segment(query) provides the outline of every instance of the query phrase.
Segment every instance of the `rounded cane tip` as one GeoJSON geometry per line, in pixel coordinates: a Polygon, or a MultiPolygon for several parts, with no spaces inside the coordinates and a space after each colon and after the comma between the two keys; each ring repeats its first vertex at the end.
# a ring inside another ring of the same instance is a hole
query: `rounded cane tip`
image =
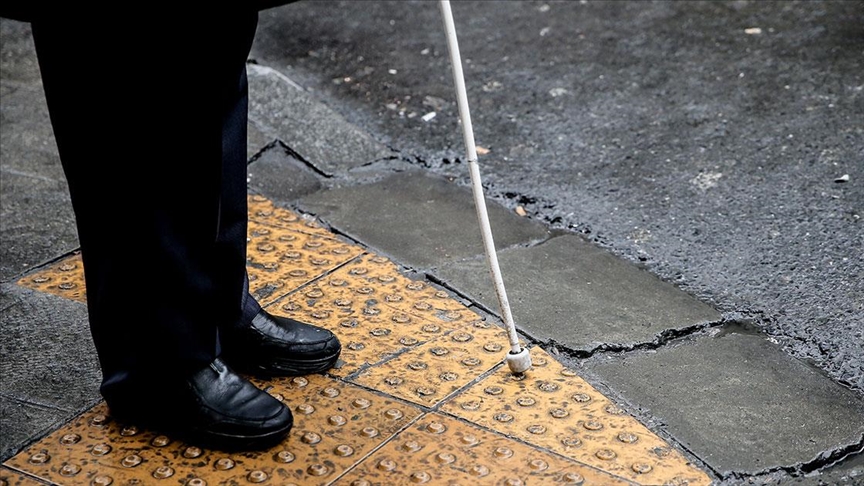
{"type": "Polygon", "coordinates": [[[515,353],[511,352],[506,356],[506,361],[512,373],[517,374],[523,373],[531,368],[531,359],[530,354],[527,348],[522,348],[521,352],[515,353]]]}

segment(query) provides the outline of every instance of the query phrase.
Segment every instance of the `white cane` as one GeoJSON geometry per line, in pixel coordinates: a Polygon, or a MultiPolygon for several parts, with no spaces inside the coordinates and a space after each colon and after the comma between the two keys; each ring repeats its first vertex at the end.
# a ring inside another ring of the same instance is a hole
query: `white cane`
{"type": "Polygon", "coordinates": [[[449,0],[439,0],[446,33],[456,91],[458,107],[462,125],[467,160],[469,168],[476,211],[480,225],[487,263],[494,285],[503,319],[507,327],[511,349],[505,359],[512,373],[523,373],[531,367],[531,359],[528,349],[521,347],[500,270],[488,216],[481,182],[477,155],[467,99],[467,94],[464,80],[455,27],[449,0]]]}

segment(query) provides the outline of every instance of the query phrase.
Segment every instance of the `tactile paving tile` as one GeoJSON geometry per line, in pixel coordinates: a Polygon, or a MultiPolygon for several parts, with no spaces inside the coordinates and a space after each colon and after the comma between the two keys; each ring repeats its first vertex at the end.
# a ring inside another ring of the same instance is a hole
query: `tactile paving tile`
{"type": "Polygon", "coordinates": [[[207,450],[112,420],[104,404],[100,404],[9,460],[8,466],[54,483],[66,485],[175,484],[194,486],[225,484],[239,485],[260,483],[317,485],[329,483],[423,413],[417,408],[320,375],[270,382],[268,392],[284,401],[294,411],[295,423],[288,439],[267,451],[229,453],[207,450]]]}
{"type": "Polygon", "coordinates": [[[20,473],[5,467],[0,467],[0,486],[43,486],[47,484],[20,473]]]}
{"type": "Polygon", "coordinates": [[[282,208],[276,207],[270,200],[263,196],[259,195],[251,195],[247,197],[248,205],[248,209],[249,221],[301,232],[313,235],[332,237],[333,233],[326,229],[317,221],[313,218],[282,208]]]}
{"type": "Polygon", "coordinates": [[[692,465],[685,457],[582,379],[553,359],[541,349],[536,348],[532,350],[533,367],[521,377],[514,375],[504,366],[442,405],[440,410],[600,469],[641,484],[709,485],[711,481],[703,472],[692,465]]]}
{"type": "Polygon", "coordinates": [[[50,265],[36,273],[23,277],[17,282],[20,286],[55,295],[75,301],[86,302],[86,292],[82,261],[79,254],[74,254],[50,265]]]}
{"type": "Polygon", "coordinates": [[[414,283],[398,273],[395,266],[380,257],[363,258],[352,261],[314,284],[287,296],[269,306],[268,311],[328,328],[338,335],[343,344],[343,349],[340,363],[328,373],[337,376],[346,376],[473,322],[470,318],[481,319],[467,308],[460,312],[445,310],[428,318],[406,313],[402,309],[383,304],[390,293],[384,293],[393,284],[407,288],[414,283]],[[388,278],[386,287],[381,287],[380,275],[370,275],[370,265],[386,265],[391,269],[392,283],[388,278]]]}
{"type": "Polygon", "coordinates": [[[261,305],[265,305],[331,271],[363,253],[360,247],[332,238],[267,226],[254,222],[249,222],[247,252],[247,270],[249,277],[250,292],[258,300],[261,305]]]}
{"type": "Polygon", "coordinates": [[[509,350],[509,339],[505,330],[486,321],[478,321],[415,348],[393,359],[370,368],[348,380],[424,406],[433,407],[443,399],[501,363],[509,350]]]}
{"type": "Polygon", "coordinates": [[[515,486],[537,484],[601,485],[625,485],[631,483],[592,468],[528,446],[512,439],[489,432],[470,424],[437,414],[429,414],[377,451],[334,484],[341,486],[402,485],[415,484],[446,485],[500,485],[515,486]]]}

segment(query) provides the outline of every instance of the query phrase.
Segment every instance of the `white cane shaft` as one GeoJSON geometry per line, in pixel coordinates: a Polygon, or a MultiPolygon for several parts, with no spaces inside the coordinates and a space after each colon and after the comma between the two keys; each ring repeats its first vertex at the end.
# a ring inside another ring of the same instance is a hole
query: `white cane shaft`
{"type": "Polygon", "coordinates": [[[459,112],[462,124],[464,141],[471,180],[475,206],[482,236],[488,268],[493,279],[496,294],[504,321],[507,326],[512,352],[519,353],[521,349],[499,266],[492,233],[489,221],[481,182],[476,150],[461,61],[451,8],[449,0],[441,0],[440,5],[444,22],[451,62],[459,112]]]}

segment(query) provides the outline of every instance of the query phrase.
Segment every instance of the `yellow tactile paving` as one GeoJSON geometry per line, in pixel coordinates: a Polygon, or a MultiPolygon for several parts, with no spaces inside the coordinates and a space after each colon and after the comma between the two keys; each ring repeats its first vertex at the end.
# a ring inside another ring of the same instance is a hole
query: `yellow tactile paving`
{"type": "Polygon", "coordinates": [[[330,374],[344,377],[450,332],[481,318],[463,306],[457,312],[452,302],[445,304],[433,288],[421,282],[415,282],[400,274],[397,267],[385,258],[374,255],[365,255],[347,264],[315,283],[287,296],[267,308],[271,312],[326,327],[338,334],[343,343],[342,361],[330,374]],[[408,296],[415,294],[422,296],[422,302],[434,301],[437,305],[434,312],[410,314],[407,310],[415,301],[408,296]]]}
{"type": "Polygon", "coordinates": [[[625,485],[631,483],[573,461],[549,454],[503,436],[491,433],[473,425],[437,414],[429,414],[374,454],[335,484],[347,486],[398,485],[422,484],[439,485],[501,485],[514,486],[536,484],[601,485],[625,485]]]}
{"type": "Polygon", "coordinates": [[[17,471],[15,471],[5,467],[0,467],[0,486],[43,486],[47,484],[34,479],[17,471]]]}
{"type": "Polygon", "coordinates": [[[464,327],[421,345],[391,360],[363,371],[351,381],[431,408],[457,390],[467,385],[481,375],[502,362],[509,348],[504,346],[509,342],[506,331],[485,321],[477,321],[472,325],[464,327]]]}
{"type": "Polygon", "coordinates": [[[74,254],[48,266],[37,273],[22,278],[17,282],[20,286],[59,296],[71,300],[82,302],[86,302],[86,291],[84,281],[83,266],[80,254],[74,254]]]}
{"type": "MultiPolygon", "coordinates": [[[[705,485],[712,481],[679,452],[539,348],[531,349],[534,367],[521,377],[514,377],[502,362],[509,346],[505,330],[477,315],[451,294],[421,280],[408,278],[395,263],[340,238],[310,218],[277,207],[261,196],[249,196],[248,266],[251,290],[270,311],[330,328],[339,335],[344,347],[341,362],[328,374],[254,382],[292,407],[296,424],[287,440],[270,451],[236,454],[210,451],[114,423],[102,403],[10,459],[0,473],[23,485],[42,484],[33,477],[64,485],[175,484],[181,486],[264,484],[362,485],[373,484],[598,484],[705,485]]],[[[83,302],[86,296],[80,256],[73,255],[19,281],[22,286],[83,302]]]]}
{"type": "Polygon", "coordinates": [[[248,205],[249,221],[308,234],[328,237],[332,237],[333,233],[323,227],[313,218],[308,217],[286,209],[277,207],[268,199],[260,195],[250,195],[247,199],[248,205]]]}
{"type": "Polygon", "coordinates": [[[113,421],[105,405],[100,405],[80,416],[72,423],[14,457],[7,464],[48,481],[65,485],[152,484],[252,484],[256,483],[318,485],[328,484],[423,413],[419,409],[323,376],[312,376],[271,382],[262,387],[285,402],[294,412],[295,424],[288,439],[269,451],[226,453],[207,450],[113,421]]]}
{"type": "Polygon", "coordinates": [[[276,228],[250,221],[248,230],[247,263],[250,291],[262,305],[267,305],[285,294],[322,276],[363,253],[363,249],[333,238],[276,228]]]}
{"type": "Polygon", "coordinates": [[[625,478],[647,484],[687,484],[691,486],[709,484],[709,478],[661,439],[582,379],[541,350],[536,348],[531,351],[535,366],[520,378],[515,376],[503,367],[446,403],[440,410],[451,414],[625,478]]]}

